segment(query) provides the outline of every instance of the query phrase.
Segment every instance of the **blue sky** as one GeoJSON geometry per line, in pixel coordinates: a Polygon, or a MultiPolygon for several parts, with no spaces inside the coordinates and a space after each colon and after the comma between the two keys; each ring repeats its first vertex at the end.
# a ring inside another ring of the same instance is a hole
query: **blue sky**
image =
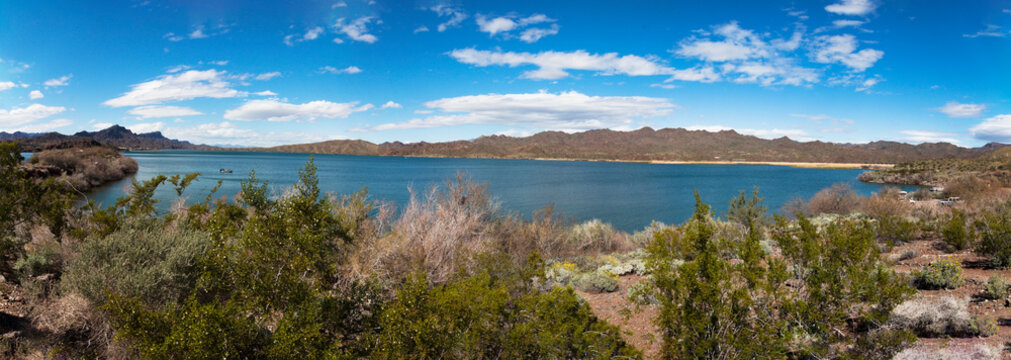
{"type": "Polygon", "coordinates": [[[55,131],[69,133],[120,124],[139,132],[162,131],[166,136],[202,143],[224,145],[271,145],[351,138],[372,141],[446,141],[494,134],[525,135],[544,130],[580,131],[595,128],[630,130],[646,126],[713,130],[731,129],[765,138],[784,136],[803,141],[864,142],[883,139],[915,143],[945,141],[970,147],[1011,138],[1011,1],[904,1],[840,0],[791,2],[755,1],[485,1],[481,2],[350,0],[274,2],[152,1],[0,1],[0,131],[55,131]]]}

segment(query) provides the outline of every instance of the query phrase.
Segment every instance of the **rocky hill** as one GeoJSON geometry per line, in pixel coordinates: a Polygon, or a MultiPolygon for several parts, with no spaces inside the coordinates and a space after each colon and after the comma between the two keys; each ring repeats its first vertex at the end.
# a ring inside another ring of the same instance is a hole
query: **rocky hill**
{"type": "Polygon", "coordinates": [[[946,158],[969,159],[1002,147],[1002,144],[991,144],[978,148],[965,148],[947,143],[927,143],[916,145],[885,141],[879,141],[866,144],[840,144],[816,141],[810,142],[798,142],[785,137],[769,140],[741,134],[730,130],[717,132],[693,131],[679,128],[654,130],[649,127],[633,131],[593,130],[572,134],[554,131],[543,132],[527,137],[513,137],[498,135],[480,137],[476,139],[436,143],[423,142],[406,144],[399,142],[376,144],[360,140],[334,140],[323,142],[256,149],[262,151],[321,153],[362,155],[491,158],[504,158],[655,161],[809,162],[832,163],[870,163],[893,164],[928,159],[946,158]]]}
{"type": "Polygon", "coordinates": [[[160,132],[136,134],[122,126],[115,125],[105,129],[94,132],[81,131],[73,135],[65,135],[54,132],[44,133],[28,133],[18,132],[12,133],[0,132],[0,141],[19,141],[22,151],[39,151],[49,149],[63,149],[67,148],[96,146],[104,144],[122,149],[137,150],[188,149],[203,149],[207,150],[216,148],[203,145],[195,145],[188,142],[165,138],[160,132]]]}

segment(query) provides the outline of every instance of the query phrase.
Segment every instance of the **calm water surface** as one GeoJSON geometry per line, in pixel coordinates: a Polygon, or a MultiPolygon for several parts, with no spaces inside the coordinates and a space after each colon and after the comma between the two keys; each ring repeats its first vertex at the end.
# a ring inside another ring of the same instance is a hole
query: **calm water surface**
{"type": "MultiPolygon", "coordinates": [[[[537,210],[552,204],[566,216],[579,220],[600,219],[626,231],[641,229],[654,220],[677,224],[690,217],[694,206],[693,189],[697,189],[704,200],[719,212],[725,211],[729,200],[741,190],[750,190],[757,186],[768,207],[774,211],[795,197],[809,198],[819,190],[839,182],[846,182],[862,195],[878,191],[880,185],[857,182],[856,177],[864,170],[811,169],[758,165],[677,165],[601,162],[380,157],[336,155],[316,155],[315,159],[321,190],[336,193],[352,193],[366,186],[372,199],[392,201],[401,207],[409,200],[409,187],[422,190],[451,178],[458,172],[465,172],[478,181],[485,182],[504,210],[528,216],[537,210]]],[[[201,201],[220,178],[224,182],[217,195],[235,195],[251,169],[255,169],[257,178],[269,181],[273,192],[278,193],[295,182],[309,155],[298,154],[243,152],[156,151],[152,152],[127,152],[141,165],[135,178],[142,180],[161,174],[169,175],[201,172],[202,176],[183,194],[191,201],[201,201]],[[218,173],[220,168],[233,169],[231,174],[218,173]]],[[[97,190],[89,197],[106,206],[124,194],[129,178],[97,190]]],[[[177,198],[170,185],[156,193],[162,212],[177,198]]]]}

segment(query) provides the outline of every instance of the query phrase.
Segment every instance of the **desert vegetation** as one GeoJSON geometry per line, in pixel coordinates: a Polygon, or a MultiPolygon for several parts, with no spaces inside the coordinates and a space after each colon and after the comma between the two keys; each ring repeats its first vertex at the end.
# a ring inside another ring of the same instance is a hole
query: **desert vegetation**
{"type": "Polygon", "coordinates": [[[63,149],[49,149],[34,153],[29,160],[30,164],[27,170],[37,177],[55,177],[57,181],[70,189],[80,193],[88,192],[91,188],[122,179],[129,175],[137,172],[139,166],[135,160],[124,155],[114,148],[107,146],[91,146],[89,147],[75,147],[63,149]]]}
{"type": "Polygon", "coordinates": [[[251,172],[238,194],[214,194],[159,214],[153,194],[158,187],[172,187],[182,197],[200,174],[180,174],[133,182],[130,193],[107,208],[73,206],[74,193],[53,178],[39,179],[23,168],[16,147],[6,146],[0,154],[0,242],[4,321],[0,349],[4,357],[144,359],[191,358],[670,358],[843,358],[872,359],[951,358],[952,354],[994,358],[1007,338],[1002,320],[1010,316],[1005,268],[1011,263],[1011,196],[990,196],[945,207],[929,200],[913,202],[893,188],[866,198],[839,184],[793,204],[791,209],[774,215],[764,206],[759,191],[741,192],[721,215],[697,199],[694,216],[681,224],[655,223],[630,235],[598,220],[571,222],[548,208],[530,217],[503,211],[486,188],[463,175],[417,193],[401,209],[370,199],[366,190],[351,195],[321,193],[312,159],[304,166],[296,183],[275,194],[251,172]]]}

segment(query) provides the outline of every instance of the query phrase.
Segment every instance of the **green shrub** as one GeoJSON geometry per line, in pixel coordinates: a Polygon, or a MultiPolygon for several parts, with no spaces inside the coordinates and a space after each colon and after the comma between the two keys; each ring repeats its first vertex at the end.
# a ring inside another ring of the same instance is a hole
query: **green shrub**
{"type": "MultiPolygon", "coordinates": [[[[679,231],[657,235],[648,247],[647,270],[659,313],[656,322],[663,337],[661,357],[678,359],[717,358],[814,358],[859,357],[869,353],[887,359],[914,338],[907,332],[882,327],[893,308],[914,293],[903,278],[881,261],[873,226],[865,221],[838,220],[827,224],[821,230],[801,214],[795,226],[779,215],[771,231],[773,240],[779,245],[783,256],[768,256],[761,246],[762,233],[752,224],[744,239],[730,244],[714,235],[713,221],[709,209],[696,195],[696,213],[679,231]]],[[[833,209],[849,209],[846,191],[834,191],[845,196],[831,196],[843,201],[833,209]]],[[[637,287],[635,297],[649,301],[650,297],[637,287]]]]}
{"type": "Polygon", "coordinates": [[[917,283],[921,288],[930,289],[954,289],[959,287],[964,283],[963,270],[960,261],[950,258],[936,260],[923,267],[917,276],[917,283]]]}
{"type": "Polygon", "coordinates": [[[877,237],[884,242],[889,250],[894,246],[903,244],[913,240],[917,226],[912,222],[901,217],[888,215],[890,216],[883,216],[877,219],[876,226],[877,237]]]}
{"type": "Polygon", "coordinates": [[[618,280],[616,275],[606,273],[599,271],[594,271],[581,274],[573,281],[573,286],[582,291],[597,293],[604,292],[613,292],[618,290],[619,286],[618,280]]]}
{"type": "Polygon", "coordinates": [[[962,250],[968,247],[969,240],[969,234],[966,228],[966,224],[967,218],[964,212],[954,209],[952,212],[951,216],[944,224],[941,230],[944,242],[954,250],[962,250]]]}
{"type": "Polygon", "coordinates": [[[1011,266],[1011,202],[1007,202],[996,206],[993,210],[984,212],[981,219],[975,224],[979,231],[979,240],[975,248],[976,252],[982,255],[991,257],[994,266],[1003,268],[1011,266]]]}
{"type": "Polygon", "coordinates": [[[502,278],[489,272],[484,272],[443,285],[430,288],[423,273],[412,277],[397,291],[397,297],[385,307],[380,317],[381,331],[376,337],[372,358],[393,359],[411,358],[418,359],[446,359],[485,358],[490,359],[533,358],[570,359],[591,358],[640,358],[640,354],[621,339],[617,328],[596,319],[588,307],[568,288],[555,288],[548,292],[539,292],[518,284],[523,280],[502,278]],[[529,289],[516,291],[516,287],[529,289]]]}
{"type": "Polygon", "coordinates": [[[192,288],[199,274],[198,260],[210,246],[211,240],[208,234],[185,226],[174,229],[163,229],[160,223],[137,220],[130,220],[121,229],[103,238],[93,239],[81,245],[78,256],[68,264],[61,286],[68,292],[78,292],[96,304],[104,304],[107,291],[112,291],[128,297],[139,297],[145,304],[156,305],[176,302],[183,299],[192,288]]]}
{"type": "Polygon", "coordinates": [[[55,273],[57,264],[56,260],[57,256],[53,251],[44,248],[28,251],[26,255],[18,260],[14,266],[14,270],[24,277],[33,277],[48,273],[55,273]]]}
{"type": "Polygon", "coordinates": [[[984,285],[984,295],[986,298],[994,300],[1006,297],[1008,292],[1008,286],[1007,279],[1000,275],[994,275],[990,277],[984,285]]]}

